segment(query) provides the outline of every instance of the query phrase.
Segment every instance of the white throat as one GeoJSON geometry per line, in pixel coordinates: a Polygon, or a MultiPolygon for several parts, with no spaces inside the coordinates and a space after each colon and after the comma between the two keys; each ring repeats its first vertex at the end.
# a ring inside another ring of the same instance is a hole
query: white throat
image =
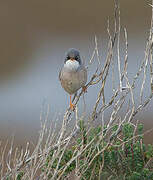
{"type": "Polygon", "coordinates": [[[67,60],[65,64],[64,63],[64,67],[68,69],[74,71],[72,70],[76,71],[79,67],[80,65],[78,61],[74,60],[73,61],[71,60],[67,60]]]}

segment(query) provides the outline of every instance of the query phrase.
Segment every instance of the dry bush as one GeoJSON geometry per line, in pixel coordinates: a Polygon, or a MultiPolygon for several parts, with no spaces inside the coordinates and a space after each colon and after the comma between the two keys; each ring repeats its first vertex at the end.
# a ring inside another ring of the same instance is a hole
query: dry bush
{"type": "Polygon", "coordinates": [[[104,65],[101,65],[101,61],[98,48],[97,38],[95,36],[95,47],[91,58],[88,65],[90,67],[94,60],[97,59],[97,67],[86,86],[87,90],[91,86],[98,86],[97,98],[96,98],[94,107],[90,110],[93,111],[86,117],[87,121],[84,123],[84,114],[79,117],[77,104],[84,92],[82,91],[77,95],[75,95],[73,101],[76,106],[74,113],[69,109],[64,113],[63,120],[59,133],[56,132],[55,124],[48,129],[46,125],[48,119],[49,107],[46,115],[45,120],[41,119],[41,128],[38,142],[31,154],[30,151],[28,142],[26,149],[21,150],[17,149],[13,151],[12,144],[8,153],[5,148],[7,147],[1,148],[0,163],[0,174],[1,180],[8,179],[77,179],[100,179],[106,176],[108,179],[115,178],[119,178],[120,173],[122,179],[126,179],[126,171],[130,172],[138,166],[133,163],[139,158],[135,156],[140,153],[135,153],[136,149],[140,146],[141,154],[143,161],[143,165],[142,169],[146,170],[148,168],[153,169],[152,164],[153,155],[152,150],[144,150],[142,127],[138,122],[133,123],[133,120],[139,112],[143,110],[153,97],[153,63],[152,59],[153,33],[153,7],[152,10],[152,16],[148,39],[147,38],[145,53],[144,57],[137,72],[131,81],[129,79],[127,70],[128,66],[128,35],[125,27],[121,32],[120,18],[120,11],[117,0],[115,1],[114,16],[114,26],[113,31],[111,34],[109,19],[107,30],[109,39],[107,53],[104,65]],[[111,82],[107,79],[110,73],[112,76],[112,93],[108,101],[105,97],[106,84],[111,82]],[[150,93],[147,98],[143,97],[145,89],[146,77],[148,76],[147,69],[150,73],[150,93]],[[141,80],[141,86],[139,96],[140,99],[139,104],[136,104],[134,95],[135,91],[135,87],[138,80],[141,80]],[[125,47],[124,52],[125,56],[120,58],[120,34],[122,33],[124,36],[125,47]],[[106,112],[110,107],[111,113],[108,121],[104,121],[106,112]],[[99,125],[93,128],[96,118],[100,119],[99,125]],[[114,73],[119,73],[118,74],[118,82],[114,78],[114,73]],[[128,156],[133,159],[129,160],[126,165],[122,163],[127,161],[128,156]],[[107,163],[107,154],[110,159],[110,151],[112,157],[107,163]],[[116,157],[116,166],[111,166],[116,157]],[[121,59],[124,59],[124,63],[123,68],[121,65],[121,59]],[[76,122],[70,127],[69,125],[71,121],[76,122]],[[152,153],[149,157],[143,154],[146,153],[152,153]],[[124,115],[120,115],[123,108],[124,110],[124,115]],[[115,64],[119,70],[115,72],[115,64]],[[113,151],[115,155],[118,152],[117,156],[112,156],[113,151]],[[130,152],[128,154],[128,148],[130,148],[130,152]],[[117,58],[115,58],[115,54],[117,54],[117,58]],[[134,145],[138,143],[138,147],[134,145]],[[101,158],[100,162],[97,158],[101,158]],[[128,164],[130,161],[133,164],[128,164]]]}

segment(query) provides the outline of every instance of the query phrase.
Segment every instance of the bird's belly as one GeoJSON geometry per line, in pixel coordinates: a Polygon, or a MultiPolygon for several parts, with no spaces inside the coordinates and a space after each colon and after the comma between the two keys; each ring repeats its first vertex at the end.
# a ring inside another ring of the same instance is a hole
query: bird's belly
{"type": "Polygon", "coordinates": [[[83,86],[84,85],[83,81],[84,83],[84,78],[80,79],[79,76],[80,76],[79,72],[72,73],[66,72],[62,74],[61,82],[62,86],[65,90],[66,91],[70,94],[73,94],[83,86]]]}

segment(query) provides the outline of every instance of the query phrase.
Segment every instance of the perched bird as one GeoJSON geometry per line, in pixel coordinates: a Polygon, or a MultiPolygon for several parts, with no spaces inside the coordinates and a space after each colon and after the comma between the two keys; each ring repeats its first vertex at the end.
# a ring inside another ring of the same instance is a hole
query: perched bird
{"type": "Polygon", "coordinates": [[[59,74],[59,79],[61,83],[61,85],[64,89],[66,92],[70,94],[70,106],[71,110],[74,110],[74,106],[72,103],[71,98],[72,94],[74,94],[82,87],[85,91],[85,85],[87,81],[87,71],[84,65],[81,60],[79,51],[75,49],[71,48],[73,49],[69,49],[67,53],[64,61],[64,65],[61,70],[59,74]]]}

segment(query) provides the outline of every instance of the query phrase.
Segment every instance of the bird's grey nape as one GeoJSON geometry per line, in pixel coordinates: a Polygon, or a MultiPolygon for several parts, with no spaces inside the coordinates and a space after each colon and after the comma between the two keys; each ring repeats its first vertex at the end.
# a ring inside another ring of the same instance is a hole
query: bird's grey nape
{"type": "Polygon", "coordinates": [[[77,49],[71,48],[67,50],[69,51],[66,52],[66,55],[64,63],[66,63],[66,61],[72,58],[73,59],[74,59],[79,62],[80,66],[82,63],[80,56],[80,53],[77,49]]]}

